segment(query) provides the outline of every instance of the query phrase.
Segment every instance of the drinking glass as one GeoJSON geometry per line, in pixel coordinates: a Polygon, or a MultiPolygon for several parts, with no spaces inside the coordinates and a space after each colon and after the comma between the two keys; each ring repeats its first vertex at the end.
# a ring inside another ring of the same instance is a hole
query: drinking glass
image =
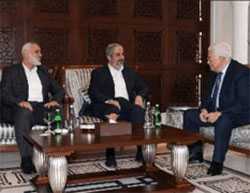
{"type": "Polygon", "coordinates": [[[46,129],[45,134],[49,134],[48,135],[55,133],[51,130],[51,125],[54,118],[54,113],[53,112],[49,112],[49,111],[45,113],[44,121],[47,125],[47,131],[46,129]]]}

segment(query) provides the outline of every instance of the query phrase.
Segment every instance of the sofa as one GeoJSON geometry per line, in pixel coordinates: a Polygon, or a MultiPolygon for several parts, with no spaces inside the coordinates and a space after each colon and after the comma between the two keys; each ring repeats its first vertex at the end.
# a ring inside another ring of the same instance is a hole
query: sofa
{"type": "MultiPolygon", "coordinates": [[[[250,155],[250,124],[233,129],[232,134],[229,145],[229,149],[233,150],[250,155]]],[[[184,111],[188,109],[190,107],[168,107],[164,116],[165,122],[166,125],[181,129],[183,129],[183,115],[184,111]]],[[[213,127],[201,127],[200,129],[200,133],[202,133],[206,139],[205,142],[212,143],[213,143],[214,137],[214,131],[213,127]]]]}

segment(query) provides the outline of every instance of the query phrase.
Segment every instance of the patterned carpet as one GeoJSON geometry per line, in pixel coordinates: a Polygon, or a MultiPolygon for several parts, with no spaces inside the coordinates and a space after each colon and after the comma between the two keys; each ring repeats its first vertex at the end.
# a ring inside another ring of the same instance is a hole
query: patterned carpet
{"type": "MultiPolygon", "coordinates": [[[[213,177],[205,175],[209,165],[206,163],[198,164],[189,165],[187,170],[186,179],[190,182],[195,185],[197,189],[203,192],[220,193],[250,193],[250,180],[248,176],[238,175],[227,169],[224,169],[222,175],[213,177]]],[[[96,182],[80,184],[75,184],[67,185],[65,192],[78,192],[76,193],[85,192],[93,192],[106,191],[120,189],[123,187],[127,187],[144,186],[150,184],[157,184],[157,182],[153,179],[141,176],[137,176],[132,178],[126,178],[114,180],[96,182]]],[[[20,168],[8,168],[10,169],[0,170],[0,193],[11,192],[36,193],[29,180],[34,176],[30,175],[26,175],[21,172],[20,168]]],[[[79,162],[70,164],[68,172],[69,175],[95,172],[108,171],[113,170],[106,167],[104,163],[104,158],[88,160],[79,160],[79,162]]],[[[171,173],[171,155],[167,153],[165,154],[157,154],[155,162],[156,166],[166,172],[171,173]]],[[[132,156],[117,157],[118,165],[116,169],[118,170],[139,167],[140,165],[136,162],[132,156]]]]}

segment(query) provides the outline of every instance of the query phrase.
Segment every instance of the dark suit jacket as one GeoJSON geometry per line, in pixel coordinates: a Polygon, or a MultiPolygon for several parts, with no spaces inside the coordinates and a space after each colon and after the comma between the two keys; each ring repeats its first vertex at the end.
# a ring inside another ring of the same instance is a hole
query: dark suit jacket
{"type": "MultiPolygon", "coordinates": [[[[250,107],[250,69],[234,60],[231,60],[225,75],[222,85],[219,98],[219,107],[218,111],[221,111],[223,115],[228,115],[231,119],[236,121],[240,125],[246,124],[250,122],[250,113],[249,115],[250,110],[249,105],[250,107]]],[[[201,108],[206,108],[209,112],[211,109],[211,95],[214,84],[216,77],[216,72],[210,72],[207,85],[206,94],[203,102],[201,108]]]]}
{"type": "MultiPolygon", "coordinates": [[[[15,65],[8,67],[4,68],[1,84],[1,88],[2,116],[5,121],[9,122],[13,122],[14,115],[11,114],[14,107],[16,107],[19,102],[28,100],[28,84],[25,72],[22,64],[17,64],[19,65],[15,65]]],[[[45,103],[49,101],[49,92],[52,96],[52,100],[56,100],[60,104],[62,102],[64,95],[62,87],[57,80],[53,78],[46,67],[42,66],[38,66],[37,72],[42,84],[43,99],[45,103]]]]}
{"type": "MultiPolygon", "coordinates": [[[[92,72],[91,76],[91,80],[89,90],[89,94],[92,101],[92,103],[106,103],[104,102],[110,99],[114,99],[115,95],[114,84],[112,76],[110,71],[108,67],[108,65],[103,65],[105,66],[96,69],[92,72]]],[[[147,92],[147,88],[145,85],[139,78],[134,71],[126,67],[125,66],[122,72],[125,81],[130,102],[134,102],[135,96],[138,95],[142,96],[143,98],[145,97],[147,92]]]]}

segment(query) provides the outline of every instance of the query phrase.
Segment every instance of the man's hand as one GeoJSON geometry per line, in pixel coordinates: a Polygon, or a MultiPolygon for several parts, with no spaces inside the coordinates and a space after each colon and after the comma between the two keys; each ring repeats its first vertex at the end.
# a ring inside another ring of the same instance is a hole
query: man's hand
{"type": "Polygon", "coordinates": [[[199,116],[201,121],[203,122],[207,122],[208,111],[205,109],[201,109],[201,112],[199,116]]]}
{"type": "Polygon", "coordinates": [[[110,104],[113,105],[119,108],[120,110],[121,108],[119,102],[115,100],[111,99],[107,101],[109,105],[110,104]]]}
{"type": "Polygon", "coordinates": [[[140,107],[144,108],[143,98],[139,95],[137,95],[135,99],[135,104],[140,106],[140,107]]]}
{"type": "Polygon", "coordinates": [[[60,104],[56,101],[51,101],[47,103],[45,105],[43,105],[47,108],[56,107],[54,106],[60,107],[60,104]]]}
{"type": "Polygon", "coordinates": [[[117,121],[118,115],[114,113],[110,113],[112,114],[106,115],[106,116],[108,120],[112,120],[117,121]]]}
{"type": "Polygon", "coordinates": [[[32,106],[29,102],[25,101],[22,101],[17,104],[20,106],[20,107],[30,109],[28,110],[33,111],[33,107],[32,106]]]}
{"type": "Polygon", "coordinates": [[[207,122],[213,123],[216,122],[221,115],[221,113],[219,112],[212,112],[208,114],[207,118],[207,122]]]}

